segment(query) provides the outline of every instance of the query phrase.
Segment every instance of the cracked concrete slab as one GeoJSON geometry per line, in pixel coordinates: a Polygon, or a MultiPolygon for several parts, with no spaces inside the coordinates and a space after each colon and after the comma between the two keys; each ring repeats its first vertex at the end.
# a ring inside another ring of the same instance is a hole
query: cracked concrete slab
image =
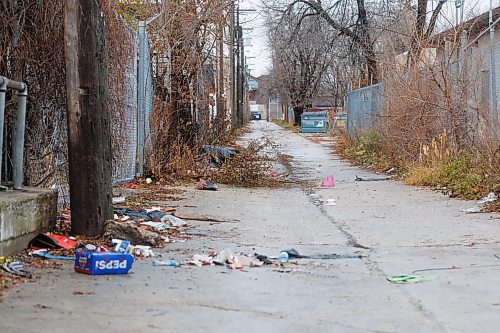
{"type": "Polygon", "coordinates": [[[335,260],[295,260],[282,267],[261,267],[238,271],[220,267],[154,267],[151,260],[136,261],[132,274],[124,276],[86,276],[73,272],[68,262],[62,270],[43,270],[39,281],[14,288],[0,301],[0,326],[3,332],[67,332],[68,328],[92,331],[127,332],[407,332],[496,332],[500,329],[498,274],[500,260],[492,255],[498,252],[498,214],[464,215],[459,208],[470,204],[422,189],[408,187],[398,182],[354,182],[356,175],[371,176],[370,172],[350,165],[335,156],[329,145],[264,122],[251,122],[251,131],[245,139],[260,138],[274,142],[266,153],[290,155],[282,168],[305,182],[290,188],[246,189],[223,186],[216,192],[198,191],[186,187],[183,214],[206,214],[238,223],[214,223],[191,220],[193,238],[185,243],[173,243],[158,251],[162,259],[184,260],[197,253],[228,248],[250,254],[257,253],[276,255],[283,249],[293,247],[304,253],[358,253],[363,259],[335,260]],[[437,276],[436,280],[417,284],[395,285],[388,282],[385,276],[435,268],[453,268],[420,272],[437,276]],[[315,191],[325,198],[335,198],[336,206],[314,205],[307,196],[315,191]],[[315,188],[326,175],[335,175],[336,186],[332,189],[315,188]],[[73,296],[75,290],[91,291],[91,295],[73,296]]]}

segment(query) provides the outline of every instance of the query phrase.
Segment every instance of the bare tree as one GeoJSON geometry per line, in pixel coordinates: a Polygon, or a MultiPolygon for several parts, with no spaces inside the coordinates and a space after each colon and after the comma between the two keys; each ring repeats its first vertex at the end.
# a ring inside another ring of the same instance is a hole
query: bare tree
{"type": "Polygon", "coordinates": [[[277,22],[269,21],[270,27],[270,44],[272,49],[273,71],[273,78],[278,91],[282,94],[282,100],[288,100],[294,109],[295,123],[300,123],[300,117],[306,105],[310,104],[319,92],[326,71],[331,62],[332,56],[331,52],[334,44],[328,30],[322,20],[317,17],[302,17],[293,12],[289,12],[277,22]]]}
{"type": "Polygon", "coordinates": [[[299,25],[303,22],[303,18],[310,16],[316,16],[320,17],[326,21],[328,25],[336,31],[338,37],[343,36],[349,38],[354,45],[358,48],[366,65],[367,70],[366,75],[368,79],[373,78],[374,83],[378,81],[379,77],[378,63],[375,51],[373,38],[370,33],[370,29],[368,13],[364,0],[356,0],[355,4],[349,0],[340,0],[332,1],[328,7],[320,1],[308,0],[295,0],[286,7],[285,12],[295,12],[300,13],[302,19],[298,21],[299,25]]]}

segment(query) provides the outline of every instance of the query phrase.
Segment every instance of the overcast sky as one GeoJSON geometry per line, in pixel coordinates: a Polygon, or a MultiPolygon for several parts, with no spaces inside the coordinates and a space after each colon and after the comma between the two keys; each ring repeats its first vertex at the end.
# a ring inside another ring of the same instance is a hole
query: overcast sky
{"type": "MultiPolygon", "coordinates": [[[[269,53],[267,45],[267,34],[262,13],[262,0],[240,0],[240,9],[255,9],[257,12],[246,12],[240,16],[241,24],[244,28],[251,28],[254,30],[245,30],[244,35],[246,42],[245,55],[248,56],[247,62],[253,76],[259,76],[267,73],[270,63],[269,53]]],[[[476,15],[488,11],[490,0],[462,0],[464,3],[464,20],[473,17],[470,15],[476,15]]],[[[449,26],[455,22],[455,0],[448,0],[445,6],[443,13],[442,23],[449,26]]],[[[500,0],[492,0],[494,8],[500,5],[500,0]]],[[[434,0],[434,6],[439,0],[434,0]]]]}

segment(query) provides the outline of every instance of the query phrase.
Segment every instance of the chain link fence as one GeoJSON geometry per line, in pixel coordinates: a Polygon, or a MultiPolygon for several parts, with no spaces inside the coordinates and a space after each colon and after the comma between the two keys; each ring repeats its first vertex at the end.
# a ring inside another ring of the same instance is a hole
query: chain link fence
{"type": "Polygon", "coordinates": [[[137,80],[138,84],[138,94],[137,98],[138,104],[138,113],[137,118],[138,122],[137,137],[137,172],[135,176],[142,177],[144,172],[144,160],[145,152],[151,148],[150,127],[150,119],[153,108],[154,93],[153,70],[151,59],[152,58],[150,44],[146,27],[146,22],[143,21],[139,23],[138,38],[138,76],[137,80]]]}
{"type": "Polygon", "coordinates": [[[134,44],[130,46],[132,53],[124,67],[125,71],[124,79],[126,80],[123,104],[123,111],[121,114],[122,119],[120,124],[113,122],[111,124],[114,140],[119,140],[116,145],[119,146],[119,151],[113,151],[113,172],[112,177],[113,183],[119,183],[129,181],[134,179],[136,172],[137,133],[137,72],[138,68],[137,61],[137,54],[138,50],[137,41],[137,33],[129,27],[128,29],[133,38],[134,44]]]}

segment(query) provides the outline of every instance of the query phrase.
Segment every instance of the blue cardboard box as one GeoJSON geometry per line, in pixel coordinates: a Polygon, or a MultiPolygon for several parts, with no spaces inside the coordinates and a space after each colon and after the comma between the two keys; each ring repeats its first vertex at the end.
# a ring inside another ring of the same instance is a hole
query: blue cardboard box
{"type": "Polygon", "coordinates": [[[127,274],[132,267],[133,261],[134,259],[132,255],[123,253],[111,252],[94,252],[81,249],[76,250],[75,267],[75,271],[86,274],[93,275],[116,274],[127,274]]]}

